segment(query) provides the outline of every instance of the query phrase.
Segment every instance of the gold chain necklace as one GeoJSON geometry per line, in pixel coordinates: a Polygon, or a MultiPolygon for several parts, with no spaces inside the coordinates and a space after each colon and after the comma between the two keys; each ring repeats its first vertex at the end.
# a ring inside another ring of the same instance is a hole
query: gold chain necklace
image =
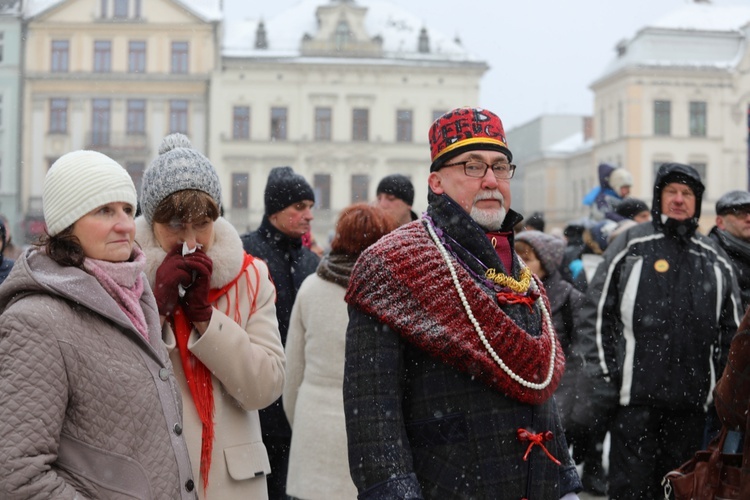
{"type": "Polygon", "coordinates": [[[496,271],[494,268],[489,268],[485,273],[485,277],[491,280],[495,283],[505,288],[509,288],[513,291],[519,294],[525,294],[529,289],[532,277],[532,273],[528,267],[524,267],[521,271],[520,280],[516,280],[512,277],[496,271]]]}

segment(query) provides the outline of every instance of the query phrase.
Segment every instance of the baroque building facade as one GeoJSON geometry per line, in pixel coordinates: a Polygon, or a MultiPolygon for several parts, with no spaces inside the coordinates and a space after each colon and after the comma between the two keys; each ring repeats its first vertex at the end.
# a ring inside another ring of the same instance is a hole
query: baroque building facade
{"type": "Polygon", "coordinates": [[[468,53],[458,42],[426,29],[417,17],[385,2],[304,0],[276,18],[265,21],[226,22],[221,69],[212,79],[210,156],[219,170],[224,190],[225,215],[241,231],[255,229],[263,216],[263,194],[268,174],[273,166],[290,165],[310,182],[317,196],[313,232],[323,245],[334,226],[337,213],[352,202],[374,200],[378,180],[391,173],[401,173],[411,178],[416,190],[414,209],[419,213],[426,207],[429,152],[427,133],[433,119],[449,109],[464,105],[478,105],[480,79],[489,67],[468,53]]]}
{"type": "Polygon", "coordinates": [[[172,132],[182,132],[188,135],[196,148],[205,152],[208,140],[208,93],[210,78],[218,62],[221,12],[220,1],[136,0],[30,0],[24,10],[25,38],[24,57],[25,63],[23,109],[22,172],[21,193],[27,241],[43,232],[42,187],[47,168],[62,154],[75,149],[93,149],[109,155],[127,168],[139,189],[142,172],[157,152],[161,138],[172,132]]]}
{"type": "Polygon", "coordinates": [[[21,234],[21,227],[17,224],[21,217],[20,175],[21,107],[21,93],[23,73],[22,47],[22,9],[21,0],[0,0],[0,213],[10,227],[6,228],[14,235],[21,234]]]}

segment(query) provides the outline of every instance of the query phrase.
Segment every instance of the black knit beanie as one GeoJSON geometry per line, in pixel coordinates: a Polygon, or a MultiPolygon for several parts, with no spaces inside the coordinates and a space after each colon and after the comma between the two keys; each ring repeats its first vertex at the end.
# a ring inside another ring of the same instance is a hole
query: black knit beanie
{"type": "Polygon", "coordinates": [[[314,191],[308,182],[300,175],[295,173],[291,167],[287,166],[281,167],[274,167],[269,174],[264,194],[265,215],[269,216],[278,212],[295,203],[305,200],[315,201],[314,191]]]}
{"type": "Polygon", "coordinates": [[[406,203],[407,205],[412,206],[414,199],[414,188],[409,178],[401,174],[392,174],[383,178],[377,186],[376,195],[383,193],[392,195],[406,203]]]}
{"type": "Polygon", "coordinates": [[[647,213],[650,209],[646,203],[646,202],[636,198],[627,198],[622,200],[615,210],[617,214],[628,219],[632,219],[640,213],[646,211],[647,213]]]}

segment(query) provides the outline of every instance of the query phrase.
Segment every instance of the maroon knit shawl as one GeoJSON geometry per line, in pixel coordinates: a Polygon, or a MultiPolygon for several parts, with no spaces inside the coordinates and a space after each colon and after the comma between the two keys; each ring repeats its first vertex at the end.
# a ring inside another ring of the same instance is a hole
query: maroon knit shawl
{"type": "MultiPolygon", "coordinates": [[[[416,347],[449,365],[480,380],[492,388],[523,403],[536,405],[545,402],[555,392],[564,370],[564,353],[556,337],[555,367],[551,382],[542,390],[527,388],[515,381],[495,362],[482,343],[467,315],[455,288],[445,261],[421,221],[415,221],[389,234],[365,251],[355,265],[346,297],[347,303],[387,325],[416,347]]],[[[474,280],[465,269],[454,260],[457,276],[473,312],[490,344],[504,362],[516,374],[529,382],[540,383],[546,379],[549,368],[551,347],[549,327],[540,316],[542,335],[534,337],[522,330],[474,280]]],[[[549,311],[547,296],[543,295],[544,303],[549,311]]]]}

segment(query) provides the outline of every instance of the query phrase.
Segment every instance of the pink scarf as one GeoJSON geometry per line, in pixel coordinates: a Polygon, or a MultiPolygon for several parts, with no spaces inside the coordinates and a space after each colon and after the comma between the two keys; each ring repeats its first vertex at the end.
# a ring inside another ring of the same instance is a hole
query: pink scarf
{"type": "Polygon", "coordinates": [[[140,298],[144,290],[142,274],[146,263],[145,255],[138,247],[134,247],[130,262],[112,262],[89,258],[84,260],[84,269],[96,278],[105,290],[117,303],[120,308],[129,319],[140,334],[149,342],[149,335],[144,312],[140,304],[140,298]]]}

